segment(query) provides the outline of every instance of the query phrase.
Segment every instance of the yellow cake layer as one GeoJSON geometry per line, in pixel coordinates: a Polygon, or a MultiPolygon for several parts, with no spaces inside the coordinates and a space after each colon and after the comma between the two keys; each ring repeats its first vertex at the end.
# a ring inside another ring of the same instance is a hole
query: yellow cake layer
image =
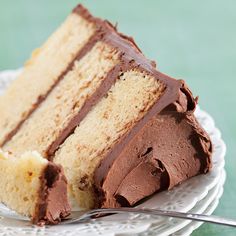
{"type": "Polygon", "coordinates": [[[118,59],[119,54],[116,49],[102,42],[98,42],[94,46],[81,60],[75,62],[72,70],[67,74],[65,76],[49,95],[46,100],[42,103],[22,126],[16,134],[3,148],[12,152],[16,155],[20,155],[27,150],[36,150],[44,156],[46,151],[50,145],[60,134],[62,130],[66,128],[71,119],[78,113],[85,102],[94,93],[101,83],[106,77],[107,73],[119,62],[118,59]]]}
{"type": "Polygon", "coordinates": [[[0,202],[3,203],[10,208],[23,215],[31,217],[34,215],[37,204],[38,198],[38,194],[41,186],[41,182],[40,178],[43,172],[47,165],[48,161],[42,157],[36,152],[27,152],[19,157],[12,156],[7,153],[0,150],[0,184],[1,188],[0,195],[0,202]]]}
{"type": "Polygon", "coordinates": [[[70,196],[76,199],[78,205],[83,208],[90,208],[94,206],[93,179],[94,170],[107,153],[118,141],[124,135],[141,119],[162,94],[164,90],[163,86],[158,80],[151,76],[137,70],[130,70],[120,75],[120,77],[108,92],[108,96],[104,97],[88,114],[79,125],[71,136],[69,136],[55,155],[54,162],[62,165],[69,184],[69,192],[70,196]]]}
{"type": "Polygon", "coordinates": [[[5,137],[13,130],[14,130],[21,120],[25,119],[38,101],[39,97],[44,96],[57,80],[59,76],[63,73],[82,47],[86,44],[88,40],[95,32],[95,26],[80,16],[73,13],[66,20],[62,25],[47,41],[41,48],[34,51],[30,60],[26,64],[19,78],[13,82],[6,92],[0,98],[0,108],[1,112],[0,127],[0,146],[4,141],[5,137]]]}

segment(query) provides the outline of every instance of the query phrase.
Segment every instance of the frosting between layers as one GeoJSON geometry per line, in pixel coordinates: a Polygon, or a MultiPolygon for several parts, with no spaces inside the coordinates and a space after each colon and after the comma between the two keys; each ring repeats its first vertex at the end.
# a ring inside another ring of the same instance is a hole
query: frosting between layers
{"type": "Polygon", "coordinates": [[[41,176],[41,182],[42,180],[41,188],[39,191],[39,195],[37,204],[35,214],[32,218],[33,223],[40,225],[49,224],[56,224],[60,222],[64,218],[70,214],[71,209],[68,202],[67,193],[67,181],[64,175],[62,168],[57,165],[53,163],[49,162],[41,176]]]}
{"type": "MultiPolygon", "coordinates": [[[[32,73],[31,67],[36,68],[43,65],[41,62],[46,60],[46,58],[43,60],[36,58],[42,58],[41,53],[44,54],[44,49],[46,49],[48,45],[48,42],[52,42],[52,38],[57,40],[53,44],[55,47],[54,53],[52,45],[50,47],[46,54],[49,58],[47,59],[57,58],[60,52],[61,54],[59,62],[55,63],[55,61],[51,62],[56,65],[52,68],[47,65],[43,67],[42,73],[34,69],[37,79],[37,75],[46,76],[50,77],[49,81],[45,87],[41,86],[42,91],[39,93],[34,90],[36,96],[35,98],[29,97],[29,106],[22,110],[22,115],[18,118],[21,118],[12,126],[10,130],[6,132],[0,144],[2,146],[12,138],[17,132],[21,127],[24,122],[28,119],[35,110],[47,97],[54,88],[63,78],[68,71],[72,69],[73,63],[76,59],[83,57],[84,47],[86,48],[86,41],[91,39],[93,37],[92,26],[87,24],[86,29],[88,32],[88,38],[83,38],[83,24],[79,21],[79,17],[75,14],[71,14],[52,36],[46,41],[41,48],[37,49],[33,52],[30,60],[26,64],[25,68],[22,73],[19,77],[24,77],[25,73],[28,80],[22,80],[30,82],[30,76],[35,77],[32,73]],[[69,32],[68,38],[62,33],[66,33],[65,27],[69,32]],[[76,34],[76,38],[76,43],[73,43],[73,34],[76,34]],[[60,50],[57,49],[59,42],[63,42],[64,43],[60,46],[60,50]],[[82,26],[79,31],[79,38],[78,36],[77,27],[79,27],[82,26]],[[67,58],[66,62],[62,59],[62,55],[66,55],[64,59],[67,58]],[[63,47],[64,49],[67,44],[69,50],[62,50],[63,47]],[[74,27],[72,27],[72,20],[74,23],[74,27]],[[54,72],[58,69],[58,73],[54,72]],[[60,61],[62,62],[60,66],[60,61]]],[[[7,123],[4,126],[8,127],[11,122],[6,120],[7,123]]],[[[25,93],[29,95],[29,92],[25,93]]],[[[38,86],[41,84],[39,82],[38,86]]],[[[24,101],[22,104],[26,103],[24,101]]],[[[24,83],[27,85],[27,82],[24,83]]],[[[14,115],[14,112],[11,114],[14,115]]],[[[33,83],[36,84],[37,82],[33,83]]]]}
{"type": "Polygon", "coordinates": [[[29,111],[27,116],[19,122],[15,128],[9,133],[7,135],[4,140],[1,144],[1,146],[4,146],[17,132],[21,127],[23,124],[31,115],[37,108],[47,97],[58,84],[69,71],[73,68],[74,62],[76,60],[78,60],[83,57],[86,52],[94,45],[96,41],[93,40],[93,35],[91,38],[92,43],[89,45],[86,44],[77,54],[75,58],[71,62],[63,72],[58,78],[57,80],[49,89],[46,94],[39,96],[37,100],[32,106],[31,110],[29,111]]]}
{"type": "Polygon", "coordinates": [[[132,69],[138,68],[140,71],[144,71],[148,73],[153,74],[159,80],[168,88],[164,97],[161,101],[163,108],[171,103],[174,98],[175,100],[176,93],[176,89],[179,85],[179,82],[155,70],[153,61],[150,61],[144,57],[140,50],[137,46],[132,38],[119,33],[116,29],[110,22],[101,20],[101,19],[93,17],[85,8],[79,5],[74,9],[74,13],[76,13],[83,17],[87,20],[91,21],[96,24],[97,28],[96,34],[92,37],[83,49],[80,55],[80,59],[84,55],[91,49],[94,44],[98,41],[102,41],[110,45],[111,45],[119,51],[120,51],[120,62],[113,68],[110,71],[100,86],[92,96],[86,102],[82,108],[77,115],[73,117],[68,126],[63,130],[58,138],[48,147],[47,154],[51,160],[53,156],[56,151],[69,135],[72,134],[75,129],[92,108],[95,105],[104,97],[111,87],[116,81],[119,77],[120,74],[132,69]]]}
{"type": "MultiPolygon", "coordinates": [[[[97,28],[95,33],[78,53],[75,58],[60,76],[57,81],[48,92],[45,96],[39,98],[38,102],[34,106],[31,112],[27,118],[30,118],[30,114],[43,102],[48,95],[57,85],[64,76],[73,66],[74,61],[80,59],[94,46],[96,42],[101,41],[111,45],[120,51],[120,63],[109,72],[106,79],[102,83],[95,93],[88,99],[77,115],[72,118],[68,125],[52,143],[48,147],[46,153],[46,157],[51,160],[53,159],[53,155],[59,147],[74,130],[93,107],[95,105],[99,102],[102,97],[104,97],[121,73],[123,73],[130,69],[139,68],[140,72],[142,70],[155,75],[156,78],[164,83],[168,89],[167,88],[166,94],[162,100],[164,107],[171,103],[173,99],[173,94],[179,85],[177,81],[156,71],[153,66],[153,62],[145,58],[137,46],[132,38],[119,33],[116,29],[110,22],[101,20],[101,19],[93,17],[85,8],[79,5],[72,11],[89,21],[93,22],[97,28]]],[[[22,120],[18,125],[5,140],[3,144],[6,144],[14,134],[18,131],[25,120],[22,120]]]]}

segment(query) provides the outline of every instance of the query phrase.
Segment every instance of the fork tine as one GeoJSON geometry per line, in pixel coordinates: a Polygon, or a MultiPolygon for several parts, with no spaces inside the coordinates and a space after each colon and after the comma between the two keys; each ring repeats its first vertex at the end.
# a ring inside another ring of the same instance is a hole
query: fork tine
{"type": "Polygon", "coordinates": [[[89,210],[90,211],[86,210],[88,211],[72,211],[70,215],[66,218],[62,220],[61,224],[65,225],[66,224],[80,223],[84,223],[91,220],[90,216],[86,215],[91,211],[89,210]]]}

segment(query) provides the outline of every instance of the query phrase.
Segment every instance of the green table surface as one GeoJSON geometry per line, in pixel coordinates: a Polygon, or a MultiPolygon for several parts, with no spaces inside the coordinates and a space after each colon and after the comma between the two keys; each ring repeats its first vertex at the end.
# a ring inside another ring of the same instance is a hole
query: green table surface
{"type": "MultiPolygon", "coordinates": [[[[195,95],[199,95],[201,107],[209,112],[214,118],[221,131],[227,146],[226,164],[227,180],[225,184],[224,193],[217,208],[214,213],[218,215],[236,218],[236,140],[236,93],[235,89],[236,79],[236,0],[207,0],[203,1],[185,0],[112,0],[87,0],[80,2],[90,9],[93,14],[109,19],[113,23],[118,22],[119,30],[134,37],[146,56],[157,61],[159,70],[172,76],[186,80],[195,95]]],[[[40,46],[65,18],[72,8],[77,4],[79,0],[13,0],[0,0],[0,70],[20,68],[28,57],[33,49],[40,46]]],[[[205,224],[193,233],[194,236],[201,235],[236,235],[236,229],[208,224],[205,224]]]]}

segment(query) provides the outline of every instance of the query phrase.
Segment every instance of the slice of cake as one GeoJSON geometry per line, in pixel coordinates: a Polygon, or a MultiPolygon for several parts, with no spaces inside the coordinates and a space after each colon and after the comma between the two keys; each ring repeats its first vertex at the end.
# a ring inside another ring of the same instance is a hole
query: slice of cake
{"type": "Polygon", "coordinates": [[[79,5],[73,11],[64,23],[32,57],[21,74],[0,98],[0,108],[2,112],[0,123],[0,135],[1,145],[4,150],[19,156],[26,151],[36,150],[45,158],[63,167],[68,183],[68,192],[70,200],[81,208],[132,206],[143,198],[161,190],[168,189],[195,175],[208,172],[210,168],[212,147],[209,137],[196,120],[193,113],[196,105],[196,101],[183,81],[173,79],[156,70],[154,63],[145,58],[132,39],[117,32],[116,28],[106,21],[93,17],[86,9],[79,5]]]}
{"type": "Polygon", "coordinates": [[[20,214],[30,217],[32,219],[33,223],[40,224],[48,223],[53,224],[60,222],[61,218],[66,217],[70,212],[70,208],[67,197],[67,183],[61,167],[53,163],[48,161],[42,157],[36,152],[27,152],[18,157],[16,157],[11,154],[5,152],[5,153],[0,150],[0,175],[2,176],[0,182],[1,189],[0,194],[0,201],[19,213],[20,214]]]}

